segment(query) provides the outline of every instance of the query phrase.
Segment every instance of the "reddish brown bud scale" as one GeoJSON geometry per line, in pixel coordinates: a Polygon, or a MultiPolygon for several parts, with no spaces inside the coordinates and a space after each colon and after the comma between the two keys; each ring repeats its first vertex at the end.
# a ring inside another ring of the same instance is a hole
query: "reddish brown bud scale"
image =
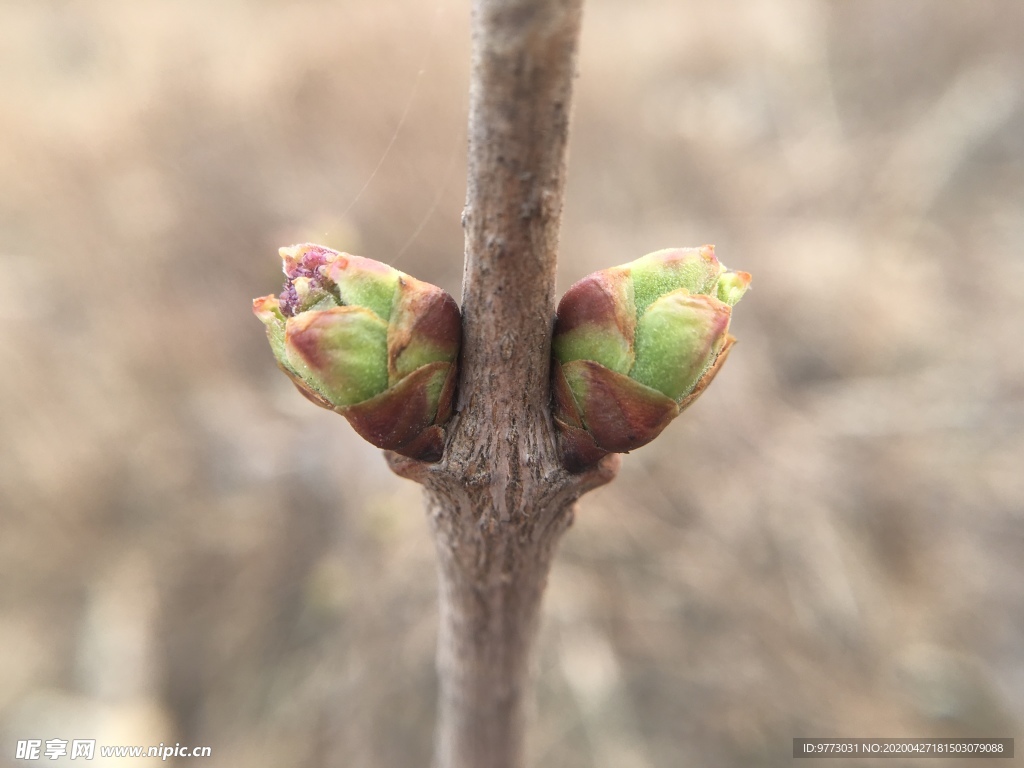
{"type": "Polygon", "coordinates": [[[613,322],[624,337],[631,338],[635,330],[636,316],[628,274],[620,270],[611,269],[593,274],[579,281],[568,290],[560,302],[555,334],[568,332],[575,328],[586,325],[605,325],[613,322]]]}
{"type": "Polygon", "coordinates": [[[445,380],[456,375],[453,366],[440,362],[424,366],[373,398],[336,411],[347,417],[354,429],[365,439],[375,445],[426,461],[440,460],[443,448],[444,430],[435,422],[438,411],[438,403],[430,397],[430,390],[443,391],[445,380]]]}

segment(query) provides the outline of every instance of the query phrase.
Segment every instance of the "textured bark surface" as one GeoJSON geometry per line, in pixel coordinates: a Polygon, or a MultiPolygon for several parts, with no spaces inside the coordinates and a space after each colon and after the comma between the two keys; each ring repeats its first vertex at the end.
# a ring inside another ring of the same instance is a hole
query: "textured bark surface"
{"type": "Polygon", "coordinates": [[[441,609],[438,663],[441,690],[435,763],[440,768],[517,768],[523,765],[524,707],[529,685],[530,649],[536,632],[541,598],[557,542],[571,522],[575,500],[586,491],[611,480],[619,463],[612,456],[590,473],[572,476],[561,467],[550,412],[550,342],[553,323],[557,240],[565,182],[565,154],[582,0],[475,0],[473,7],[473,52],[469,130],[468,192],[463,221],[466,237],[463,313],[464,330],[458,403],[443,461],[432,466],[390,455],[394,471],[425,484],[428,510],[438,550],[441,609]]]}

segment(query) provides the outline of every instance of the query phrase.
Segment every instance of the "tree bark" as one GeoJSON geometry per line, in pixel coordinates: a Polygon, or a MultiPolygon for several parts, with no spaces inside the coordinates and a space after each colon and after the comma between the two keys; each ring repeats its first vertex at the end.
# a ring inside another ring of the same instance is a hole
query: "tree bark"
{"type": "Polygon", "coordinates": [[[614,455],[586,474],[572,475],[561,467],[550,409],[549,379],[558,232],[563,202],[569,118],[582,0],[474,0],[467,204],[462,218],[466,236],[463,293],[463,337],[458,401],[442,462],[428,465],[391,454],[389,460],[396,473],[423,483],[439,560],[440,624],[438,655],[440,694],[435,761],[436,768],[522,768],[524,757],[525,708],[529,686],[530,650],[536,634],[541,599],[557,542],[572,520],[574,503],[581,494],[611,480],[619,464],[614,455]]]}

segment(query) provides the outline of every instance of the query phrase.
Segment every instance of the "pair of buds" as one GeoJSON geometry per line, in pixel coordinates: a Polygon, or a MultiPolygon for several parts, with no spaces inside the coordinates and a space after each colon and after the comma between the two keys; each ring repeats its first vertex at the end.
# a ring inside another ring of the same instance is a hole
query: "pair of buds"
{"type": "MultiPolygon", "coordinates": [[[[751,283],[749,273],[728,271],[716,258],[712,246],[661,250],[624,265],[593,273],[572,286],[559,303],[553,339],[553,416],[559,431],[563,462],[570,471],[581,471],[611,452],[627,452],[651,441],[706,388],[724,361],[734,340],[728,333],[732,309],[751,283]]],[[[280,249],[287,281],[283,293],[254,300],[254,312],[263,321],[278,364],[307,398],[346,417],[360,435],[375,445],[423,461],[439,461],[444,445],[444,426],[453,411],[462,321],[457,304],[447,292],[376,261],[309,244],[280,249]]]]}

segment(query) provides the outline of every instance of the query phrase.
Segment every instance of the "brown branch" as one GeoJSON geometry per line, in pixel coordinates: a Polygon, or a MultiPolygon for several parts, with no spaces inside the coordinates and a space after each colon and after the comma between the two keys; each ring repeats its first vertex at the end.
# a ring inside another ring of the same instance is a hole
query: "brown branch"
{"type": "Polygon", "coordinates": [[[431,465],[389,455],[394,471],[424,484],[438,553],[441,609],[438,661],[440,691],[436,768],[518,768],[523,764],[524,705],[529,683],[529,653],[536,633],[540,602],[557,542],[572,520],[574,503],[581,494],[612,479],[619,461],[611,456],[589,474],[571,475],[561,467],[549,407],[549,374],[558,232],[565,186],[565,154],[582,0],[474,0],[467,204],[463,216],[466,244],[462,310],[464,327],[459,401],[442,462],[431,465]]]}

